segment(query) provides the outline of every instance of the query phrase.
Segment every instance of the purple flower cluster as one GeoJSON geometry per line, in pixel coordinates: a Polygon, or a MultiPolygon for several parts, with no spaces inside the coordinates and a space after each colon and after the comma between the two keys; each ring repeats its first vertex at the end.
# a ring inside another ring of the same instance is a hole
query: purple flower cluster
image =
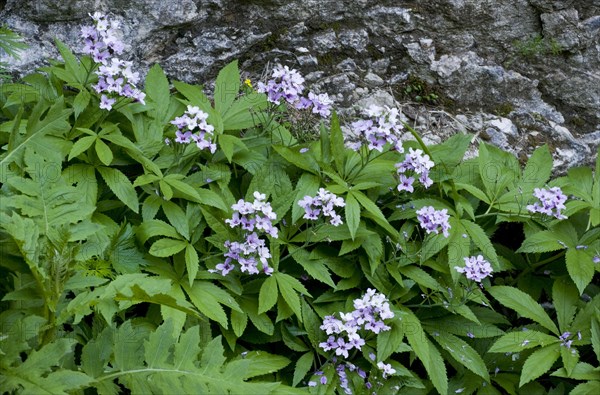
{"type": "Polygon", "coordinates": [[[392,375],[396,373],[396,370],[392,368],[391,364],[386,364],[380,361],[380,362],[377,363],[377,367],[384,372],[382,373],[383,377],[383,378],[387,378],[388,375],[392,375]]]}
{"type": "Polygon", "coordinates": [[[428,234],[433,233],[438,234],[441,229],[444,236],[447,237],[449,236],[449,230],[451,227],[449,223],[449,216],[447,213],[448,209],[436,210],[431,206],[425,206],[416,212],[417,214],[417,218],[419,221],[422,228],[425,229],[428,234]]]}
{"type": "Polygon", "coordinates": [[[270,80],[265,84],[260,81],[257,85],[257,91],[263,93],[267,94],[269,102],[279,105],[282,99],[299,109],[310,109],[312,106],[312,112],[319,115],[324,118],[330,115],[333,102],[326,93],[316,94],[310,91],[306,97],[300,96],[304,90],[304,79],[297,70],[291,69],[287,66],[277,65],[274,69],[270,80]]]}
{"type": "Polygon", "coordinates": [[[567,217],[560,212],[566,208],[565,203],[567,199],[567,196],[563,194],[562,190],[558,187],[554,187],[549,189],[545,189],[535,188],[534,192],[534,196],[540,200],[532,205],[528,205],[527,208],[531,213],[542,213],[547,215],[556,217],[558,219],[566,219],[567,217]]]}
{"type": "Polygon", "coordinates": [[[333,102],[329,97],[327,93],[317,94],[309,92],[307,97],[301,97],[299,102],[295,106],[299,109],[308,109],[312,107],[312,113],[317,114],[324,118],[330,117],[331,111],[331,106],[333,102]]]}
{"type": "Polygon", "coordinates": [[[266,245],[265,240],[260,238],[257,232],[264,233],[276,238],[278,237],[278,230],[271,222],[278,217],[273,211],[270,203],[265,202],[266,195],[258,192],[254,192],[254,202],[247,202],[241,199],[236,203],[231,206],[234,211],[231,219],[224,220],[233,228],[239,227],[244,230],[244,242],[232,242],[228,240],[224,244],[228,251],[224,254],[225,258],[225,262],[216,265],[215,269],[208,270],[213,273],[219,272],[224,276],[236,268],[233,262],[239,262],[241,271],[250,274],[259,274],[258,262],[262,263],[262,272],[268,275],[272,274],[273,270],[268,264],[267,259],[272,258],[269,249],[266,245]]]}
{"type": "Polygon", "coordinates": [[[349,313],[340,313],[340,319],[337,319],[334,315],[326,316],[320,328],[330,335],[326,342],[321,342],[319,345],[324,351],[335,350],[336,355],[348,358],[348,351],[354,348],[360,350],[365,343],[358,331],[364,329],[372,332],[376,334],[391,329],[384,322],[385,319],[393,318],[394,314],[390,309],[389,303],[384,295],[373,289],[368,289],[366,294],[360,299],[354,299],[354,310],[349,313]]]}
{"type": "Polygon", "coordinates": [[[145,105],[145,94],[135,86],[139,81],[139,73],[132,70],[132,62],[122,60],[114,56],[122,53],[125,45],[117,38],[119,25],[117,21],[108,21],[106,16],[97,12],[92,15],[94,26],[85,26],[81,30],[84,41],[84,53],[90,54],[96,62],[101,63],[96,73],[99,78],[97,84],[92,87],[101,95],[100,109],[110,110],[115,103],[118,96],[131,98],[145,105]]]}
{"type": "Polygon", "coordinates": [[[297,70],[291,69],[287,66],[278,65],[273,69],[272,78],[266,83],[258,82],[257,87],[257,91],[267,94],[269,102],[279,105],[282,98],[290,104],[294,104],[300,101],[300,95],[304,89],[304,79],[297,70]]]}
{"type": "Polygon", "coordinates": [[[181,117],[176,117],[171,123],[179,129],[176,133],[175,143],[189,144],[193,141],[199,149],[210,149],[210,153],[215,153],[217,146],[213,141],[214,137],[214,127],[206,122],[208,114],[202,111],[199,107],[188,105],[187,110],[181,117]]]}
{"type": "Polygon", "coordinates": [[[393,149],[401,153],[404,152],[399,136],[404,127],[400,119],[398,109],[373,105],[365,111],[369,119],[356,121],[351,124],[352,133],[358,141],[348,143],[349,147],[357,150],[365,143],[367,143],[369,150],[376,150],[382,153],[383,147],[387,144],[391,144],[393,149]]]}
{"type": "Polygon", "coordinates": [[[482,255],[478,255],[477,257],[473,256],[464,258],[465,262],[465,267],[454,266],[457,272],[465,274],[467,278],[476,282],[481,282],[485,277],[491,276],[492,268],[490,264],[482,255]]]}
{"type": "Polygon", "coordinates": [[[396,164],[397,172],[400,182],[397,188],[400,191],[414,192],[413,184],[416,178],[412,177],[407,177],[405,173],[410,172],[419,176],[419,181],[426,189],[434,183],[429,177],[429,171],[434,166],[434,162],[430,160],[428,155],[424,155],[422,150],[418,149],[409,148],[409,152],[406,156],[404,161],[396,164]]]}
{"type": "Polygon", "coordinates": [[[311,220],[317,220],[322,212],[325,217],[330,217],[330,223],[335,226],[342,224],[341,216],[336,213],[334,207],[344,207],[345,203],[343,198],[339,197],[323,188],[320,188],[316,196],[312,197],[308,195],[298,202],[298,205],[302,207],[305,211],[303,218],[311,220]]]}
{"type": "Polygon", "coordinates": [[[571,337],[571,333],[567,331],[566,331],[559,336],[560,340],[562,341],[561,346],[565,346],[568,349],[570,349],[573,342],[573,340],[567,340],[571,337]]]}

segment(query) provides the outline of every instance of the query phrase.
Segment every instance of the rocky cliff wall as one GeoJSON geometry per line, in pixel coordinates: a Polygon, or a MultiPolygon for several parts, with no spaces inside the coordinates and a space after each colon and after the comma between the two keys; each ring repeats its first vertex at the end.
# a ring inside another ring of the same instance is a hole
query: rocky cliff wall
{"type": "Polygon", "coordinates": [[[5,0],[0,2],[0,20],[26,38],[30,47],[17,62],[9,59],[11,70],[22,74],[44,64],[44,59],[57,55],[52,42],[54,36],[77,48],[80,25],[89,24],[88,13],[102,10],[121,21],[130,59],[144,69],[158,61],[172,78],[199,83],[208,82],[223,65],[234,59],[240,59],[242,68],[255,80],[271,64],[278,62],[300,69],[312,86],[333,96],[343,115],[353,115],[358,105],[372,103],[400,105],[410,121],[433,141],[457,131],[465,130],[523,157],[535,146],[545,142],[550,143],[557,168],[562,171],[570,166],[592,163],[596,146],[600,143],[600,0],[407,0],[338,1],[287,0],[5,0]]]}

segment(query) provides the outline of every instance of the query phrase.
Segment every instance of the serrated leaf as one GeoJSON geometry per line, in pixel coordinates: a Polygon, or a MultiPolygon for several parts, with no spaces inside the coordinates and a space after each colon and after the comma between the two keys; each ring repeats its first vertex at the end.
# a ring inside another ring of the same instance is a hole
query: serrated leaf
{"type": "Polygon", "coordinates": [[[258,313],[261,314],[269,310],[277,303],[278,295],[279,295],[276,278],[272,276],[266,278],[262,285],[260,289],[258,301],[258,313]]]}
{"type": "Polygon", "coordinates": [[[189,283],[191,287],[196,277],[197,273],[199,269],[199,258],[197,253],[194,247],[189,243],[185,248],[185,260],[189,283]]]}
{"type": "Polygon", "coordinates": [[[583,250],[569,248],[566,253],[566,264],[569,275],[577,287],[581,295],[587,286],[592,280],[595,272],[594,263],[591,256],[583,250]]]}
{"type": "Polygon", "coordinates": [[[488,290],[491,295],[503,305],[514,310],[522,316],[533,320],[557,335],[559,335],[559,331],[555,324],[546,313],[542,307],[528,294],[515,288],[507,286],[494,286],[488,290]]]}
{"type": "Polygon", "coordinates": [[[311,277],[332,287],[336,287],[332,279],[328,269],[322,259],[310,259],[310,253],[306,250],[297,248],[290,245],[289,250],[290,254],[296,262],[302,266],[311,277]]]}
{"type": "Polygon", "coordinates": [[[162,121],[166,118],[169,106],[170,98],[169,83],[161,67],[156,63],[148,72],[145,82],[145,88],[147,96],[152,102],[154,105],[154,109],[156,118],[162,121]]]}
{"type": "Polygon", "coordinates": [[[142,244],[146,242],[149,238],[157,236],[165,236],[176,239],[181,237],[180,236],[176,229],[172,226],[160,220],[145,220],[137,229],[136,235],[142,244]]]}
{"type": "Polygon", "coordinates": [[[169,221],[175,228],[185,239],[190,240],[190,233],[189,224],[186,216],[183,210],[176,204],[170,201],[162,201],[162,208],[165,214],[169,221]]]}
{"type": "Polygon", "coordinates": [[[344,139],[337,114],[334,111],[331,120],[331,134],[330,138],[331,148],[331,152],[338,172],[342,171],[344,167],[345,154],[346,150],[344,143],[344,139]]]}
{"type": "Polygon", "coordinates": [[[560,355],[559,345],[553,345],[544,347],[536,351],[528,357],[523,366],[519,384],[520,387],[529,382],[538,378],[549,370],[560,355]]]}
{"type": "Polygon", "coordinates": [[[100,139],[96,139],[95,146],[95,150],[100,160],[104,165],[108,166],[112,163],[113,159],[113,154],[110,148],[100,139]]]}
{"type": "Polygon", "coordinates": [[[173,324],[171,320],[167,320],[154,331],[144,343],[145,359],[149,368],[161,368],[167,366],[167,359],[169,356],[171,347],[175,341],[173,337],[173,324]]]}
{"type": "Polygon", "coordinates": [[[215,109],[223,115],[225,115],[238,95],[240,88],[240,77],[237,59],[224,67],[219,72],[215,82],[214,101],[215,109]]]}
{"type": "Polygon", "coordinates": [[[522,187],[523,191],[531,191],[536,187],[543,186],[550,176],[552,171],[553,160],[547,145],[545,145],[536,149],[528,160],[524,170],[522,179],[520,183],[522,187]]]}
{"type": "Polygon", "coordinates": [[[569,280],[565,278],[557,278],[554,282],[552,290],[552,298],[556,312],[560,330],[564,332],[568,330],[576,312],[579,299],[579,295],[577,290],[569,280]]]}
{"type": "Polygon", "coordinates": [[[389,330],[380,332],[377,336],[377,361],[384,361],[388,359],[393,353],[397,351],[402,343],[404,336],[404,332],[402,323],[398,320],[393,320],[390,325],[391,329],[389,330]]]}
{"type": "Polygon", "coordinates": [[[165,239],[160,239],[153,243],[150,248],[149,253],[154,256],[161,257],[168,257],[176,254],[184,249],[188,245],[187,241],[164,238],[165,239]]]}
{"type": "Polygon", "coordinates": [[[292,384],[294,387],[298,385],[310,370],[314,361],[313,352],[307,352],[300,357],[297,361],[295,367],[292,384]]]}
{"type": "Polygon", "coordinates": [[[278,273],[272,276],[276,278],[278,287],[280,293],[285,301],[295,313],[300,321],[302,321],[302,315],[299,295],[296,291],[300,287],[308,296],[308,293],[304,287],[299,281],[292,277],[286,274],[282,273],[278,273]]]}
{"type": "Polygon", "coordinates": [[[200,364],[206,373],[210,374],[218,371],[225,363],[226,359],[224,355],[225,351],[222,342],[222,336],[218,336],[211,340],[204,348],[201,359],[200,364]]]}
{"type": "Polygon", "coordinates": [[[596,355],[596,359],[600,361],[600,323],[598,317],[598,316],[592,318],[591,323],[591,332],[592,336],[591,337],[592,347],[596,355]]]}
{"type": "Polygon", "coordinates": [[[346,198],[345,213],[346,220],[350,234],[353,241],[355,239],[356,233],[360,223],[360,206],[357,200],[353,196],[352,194],[348,194],[346,198]]]}
{"type": "Polygon", "coordinates": [[[314,349],[319,350],[320,337],[322,332],[320,328],[321,324],[322,324],[318,316],[314,311],[310,305],[301,297],[302,313],[302,321],[308,337],[314,349]]]}
{"type": "Polygon", "coordinates": [[[437,335],[432,337],[444,350],[445,348],[455,360],[488,382],[490,381],[488,369],[478,352],[474,350],[471,346],[461,339],[448,333],[442,331],[437,335]]]}
{"type": "Polygon", "coordinates": [[[232,328],[236,336],[241,337],[243,334],[247,325],[248,317],[246,313],[236,311],[232,309],[230,319],[232,328]]]}
{"type": "Polygon", "coordinates": [[[491,242],[489,238],[481,227],[475,223],[467,220],[462,220],[461,223],[464,227],[477,247],[481,250],[485,257],[489,259],[495,271],[500,269],[500,265],[496,251],[491,242]]]}
{"type": "Polygon", "coordinates": [[[72,147],[68,157],[69,162],[72,158],[74,158],[78,156],[89,148],[96,141],[96,137],[92,136],[85,136],[77,141],[72,147]]]}
{"type": "Polygon", "coordinates": [[[488,351],[494,353],[519,352],[528,349],[541,346],[543,347],[559,342],[558,338],[535,330],[528,330],[526,331],[518,331],[507,333],[502,336],[498,339],[496,341],[488,351]]]}
{"type": "Polygon", "coordinates": [[[205,315],[212,320],[217,322],[226,329],[228,326],[227,316],[216,298],[212,295],[210,287],[215,285],[200,280],[195,282],[191,287],[186,284],[182,284],[184,289],[189,296],[193,304],[205,315]]]}
{"type": "Polygon", "coordinates": [[[139,206],[138,197],[134,187],[127,177],[118,169],[106,167],[98,167],[97,169],[108,186],[115,195],[127,206],[136,213],[139,213],[139,206]]]}

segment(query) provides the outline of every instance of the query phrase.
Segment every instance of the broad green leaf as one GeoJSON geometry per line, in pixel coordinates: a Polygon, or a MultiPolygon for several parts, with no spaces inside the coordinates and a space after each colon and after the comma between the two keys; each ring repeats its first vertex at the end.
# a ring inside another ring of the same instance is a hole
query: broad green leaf
{"type": "Polygon", "coordinates": [[[540,231],[526,238],[517,252],[526,252],[530,253],[543,252],[549,252],[564,249],[565,247],[558,242],[559,240],[553,232],[549,231],[540,231]]]}
{"type": "Polygon", "coordinates": [[[302,320],[302,315],[299,295],[298,295],[297,291],[302,292],[309,296],[308,292],[300,282],[294,278],[286,274],[282,273],[278,273],[273,275],[273,277],[276,277],[278,287],[281,294],[286,303],[290,306],[301,322],[302,320]]]}
{"type": "Polygon", "coordinates": [[[68,158],[69,161],[74,158],[78,156],[89,148],[96,141],[96,137],[92,136],[85,136],[77,141],[72,147],[68,158]]]}
{"type": "Polygon", "coordinates": [[[254,93],[252,94],[243,96],[234,101],[229,109],[223,116],[223,130],[238,130],[251,128],[261,123],[261,111],[267,108],[268,104],[265,93],[254,93]]]}
{"type": "Polygon", "coordinates": [[[331,134],[330,139],[331,147],[331,151],[333,158],[337,171],[341,173],[344,169],[344,165],[346,149],[344,143],[344,139],[337,114],[334,112],[331,119],[331,134]]]}
{"type": "Polygon", "coordinates": [[[205,315],[210,319],[215,321],[225,328],[228,327],[227,317],[223,309],[217,300],[213,295],[210,288],[206,288],[212,285],[201,280],[195,281],[191,287],[186,284],[182,284],[184,289],[189,296],[193,304],[205,315]]]}
{"type": "Polygon", "coordinates": [[[559,328],[563,333],[568,330],[576,312],[579,299],[579,295],[577,290],[569,280],[563,277],[564,278],[557,278],[554,282],[552,290],[552,299],[556,311],[559,328]]]}
{"type": "Polygon", "coordinates": [[[264,313],[258,315],[258,303],[255,298],[245,298],[240,301],[240,305],[243,310],[248,316],[248,317],[255,327],[260,331],[270,336],[274,333],[274,326],[270,318],[264,313]]]}
{"type": "Polygon", "coordinates": [[[157,236],[166,236],[172,238],[180,238],[179,234],[174,227],[160,220],[148,220],[143,222],[137,229],[136,233],[139,239],[142,244],[146,242],[149,238],[157,236]]]}
{"type": "Polygon", "coordinates": [[[560,355],[560,345],[551,345],[542,348],[536,351],[528,357],[523,366],[519,384],[520,387],[529,382],[538,378],[549,370],[560,355]]]}
{"type": "Polygon", "coordinates": [[[383,228],[395,239],[399,239],[399,235],[396,229],[391,226],[385,216],[374,202],[361,192],[357,191],[352,191],[352,194],[366,210],[366,211],[370,213],[372,218],[377,224],[383,228]]]}
{"type": "Polygon", "coordinates": [[[307,171],[314,174],[318,174],[320,169],[319,166],[312,155],[311,156],[310,151],[304,154],[300,153],[298,149],[294,149],[282,146],[272,146],[278,154],[287,161],[293,164],[299,168],[307,171]]]}
{"type": "Polygon", "coordinates": [[[199,269],[199,258],[197,253],[194,247],[189,243],[185,248],[185,260],[189,283],[191,287],[196,277],[197,273],[199,269]]]}
{"type": "Polygon", "coordinates": [[[591,256],[583,250],[569,248],[566,253],[566,264],[569,275],[577,287],[581,295],[587,286],[592,280],[595,272],[594,263],[591,256]]]}
{"type": "Polygon", "coordinates": [[[168,320],[161,325],[149,336],[148,340],[144,341],[145,359],[149,368],[161,368],[166,366],[170,348],[174,342],[172,331],[173,325],[172,320],[168,320]]]}
{"type": "Polygon", "coordinates": [[[596,356],[597,360],[600,360],[600,321],[597,316],[593,318],[592,317],[591,326],[591,335],[592,333],[591,340],[593,349],[596,356]]]}
{"type": "Polygon", "coordinates": [[[313,364],[314,360],[313,353],[311,352],[307,352],[298,359],[296,363],[294,372],[292,385],[295,387],[306,375],[310,370],[313,364]]]}
{"type": "Polygon", "coordinates": [[[358,202],[352,194],[348,194],[346,198],[345,213],[346,219],[352,240],[355,240],[356,232],[360,223],[360,206],[358,202]]]}
{"type": "Polygon", "coordinates": [[[127,177],[118,169],[106,167],[98,167],[97,169],[108,186],[115,195],[127,206],[137,214],[139,211],[139,206],[138,197],[134,187],[127,177]]]}
{"type": "Polygon", "coordinates": [[[294,247],[290,245],[289,250],[290,254],[296,262],[302,266],[311,277],[328,285],[334,288],[335,284],[332,279],[328,269],[323,259],[311,259],[308,251],[294,247]]]}
{"type": "Polygon", "coordinates": [[[247,325],[248,317],[246,313],[236,311],[232,309],[230,319],[232,328],[236,336],[241,337],[243,334],[247,325]]]}
{"type": "Polygon", "coordinates": [[[214,101],[215,109],[223,115],[225,115],[238,95],[240,90],[240,77],[237,59],[220,70],[215,82],[214,101]]]}
{"type": "Polygon", "coordinates": [[[488,382],[490,381],[488,369],[478,352],[463,340],[451,334],[442,331],[437,335],[433,336],[434,340],[439,343],[442,348],[448,351],[451,356],[459,363],[488,382]]]}
{"type": "MultiPolygon", "coordinates": [[[[282,369],[291,363],[289,359],[283,356],[269,353],[264,351],[251,351],[244,355],[242,360],[234,360],[228,364],[233,366],[236,362],[241,361],[246,362],[246,370],[240,375],[243,380],[250,378],[264,375],[278,371],[282,369]]],[[[226,370],[225,374],[227,374],[228,367],[226,370]]]]}
{"type": "Polygon", "coordinates": [[[150,254],[159,257],[168,257],[174,255],[184,249],[188,245],[187,241],[171,239],[169,238],[164,238],[158,240],[151,245],[149,252],[150,254]]]}
{"type": "Polygon", "coordinates": [[[500,266],[495,248],[493,246],[489,238],[481,227],[475,223],[467,220],[462,220],[461,223],[467,231],[473,241],[482,252],[487,259],[489,259],[492,266],[495,270],[499,270],[500,266]]]}
{"type": "Polygon", "coordinates": [[[413,265],[406,266],[400,267],[399,266],[398,271],[405,276],[413,280],[420,285],[425,289],[429,289],[441,291],[443,289],[441,285],[430,275],[425,271],[417,266],[413,265]]]}
{"type": "Polygon", "coordinates": [[[488,351],[489,352],[497,353],[516,352],[520,352],[524,350],[540,346],[544,347],[559,342],[558,338],[535,330],[528,330],[526,331],[518,331],[507,333],[502,336],[498,339],[496,341],[488,351]]]}
{"type": "Polygon", "coordinates": [[[162,201],[162,208],[165,214],[169,221],[182,236],[186,239],[190,240],[190,231],[189,226],[186,215],[182,209],[176,204],[170,201],[162,201]]]}
{"type": "Polygon", "coordinates": [[[165,120],[168,112],[169,104],[170,100],[169,83],[161,67],[156,63],[148,72],[145,82],[145,89],[148,97],[154,105],[155,117],[160,120],[165,120]]]}
{"type": "Polygon", "coordinates": [[[103,164],[109,167],[113,160],[113,154],[110,148],[100,139],[96,139],[95,146],[95,150],[98,157],[103,164]]]}
{"type": "Polygon", "coordinates": [[[542,307],[529,295],[524,292],[512,287],[506,286],[494,286],[488,290],[491,295],[503,305],[514,310],[522,316],[533,320],[557,335],[560,334],[555,324],[546,313],[542,307]]]}
{"type": "Polygon", "coordinates": [[[552,171],[553,160],[547,145],[543,145],[535,150],[529,159],[523,171],[523,176],[520,184],[522,187],[524,192],[533,191],[534,188],[543,186],[550,176],[552,171]]]}
{"type": "Polygon", "coordinates": [[[319,346],[321,334],[322,332],[320,328],[322,323],[318,316],[314,311],[310,305],[306,302],[304,298],[301,298],[302,310],[302,321],[308,337],[312,345],[314,350],[320,350],[319,346]]]}
{"type": "Polygon", "coordinates": [[[600,379],[595,381],[590,381],[583,383],[578,384],[568,395],[587,395],[596,394],[600,393],[600,379]]]}
{"type": "Polygon", "coordinates": [[[400,320],[393,320],[390,325],[391,329],[389,330],[380,332],[377,336],[377,361],[385,361],[395,352],[397,352],[403,342],[402,341],[404,337],[404,328],[400,320]]]}
{"type": "Polygon", "coordinates": [[[209,374],[218,372],[225,363],[226,359],[224,355],[225,350],[222,344],[222,336],[218,336],[211,340],[204,348],[200,362],[200,364],[204,369],[205,372],[209,374]]]}
{"type": "Polygon", "coordinates": [[[261,287],[259,294],[258,303],[258,313],[261,314],[269,310],[276,304],[279,294],[277,286],[277,281],[274,275],[266,278],[261,287]]]}
{"type": "Polygon", "coordinates": [[[449,244],[450,238],[445,236],[441,233],[426,236],[421,249],[421,263],[423,263],[433,256],[439,252],[449,244]]]}

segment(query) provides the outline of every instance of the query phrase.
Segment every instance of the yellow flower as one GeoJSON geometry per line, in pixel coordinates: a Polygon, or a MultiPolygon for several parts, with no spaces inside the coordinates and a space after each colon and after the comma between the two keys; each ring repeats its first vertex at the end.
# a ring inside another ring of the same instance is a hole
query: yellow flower
{"type": "Polygon", "coordinates": [[[253,86],[251,80],[248,78],[244,80],[244,84],[251,88],[253,88],[253,86]]]}

